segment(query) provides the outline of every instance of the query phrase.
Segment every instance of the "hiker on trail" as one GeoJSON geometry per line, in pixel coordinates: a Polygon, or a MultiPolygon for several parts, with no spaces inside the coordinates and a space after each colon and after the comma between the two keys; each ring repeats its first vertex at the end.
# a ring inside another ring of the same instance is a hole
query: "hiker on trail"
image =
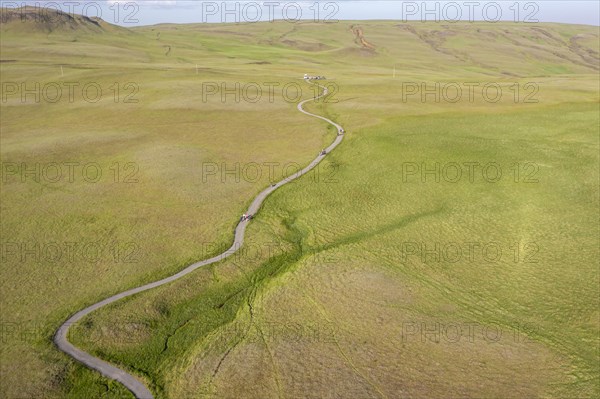
{"type": "Polygon", "coordinates": [[[246,221],[248,217],[246,213],[245,212],[242,216],[241,220],[244,221],[246,221]]]}

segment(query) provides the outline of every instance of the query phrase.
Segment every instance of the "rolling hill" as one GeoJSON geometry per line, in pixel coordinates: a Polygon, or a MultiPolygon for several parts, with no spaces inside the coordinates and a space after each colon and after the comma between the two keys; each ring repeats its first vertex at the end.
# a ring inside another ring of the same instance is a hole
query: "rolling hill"
{"type": "Polygon", "coordinates": [[[310,161],[337,133],[297,112],[296,103],[315,94],[301,79],[304,73],[326,76],[334,97],[306,108],[340,122],[349,133],[322,168],[273,194],[249,227],[247,252],[171,284],[102,309],[72,329],[72,343],[140,377],[159,398],[516,397],[598,397],[599,301],[597,295],[599,40],[597,27],[558,24],[474,23],[443,24],[372,21],[182,25],[166,24],[126,29],[85,17],[57,13],[50,19],[37,18],[27,9],[2,12],[1,47],[2,269],[1,301],[3,329],[0,397],[91,398],[127,396],[129,392],[57,352],[50,341],[57,327],[72,313],[111,294],[176,273],[194,261],[210,257],[231,244],[232,229],[250,199],[276,179],[310,161]],[[283,87],[301,87],[298,96],[283,87]],[[476,165],[471,179],[467,165],[476,165]]]}

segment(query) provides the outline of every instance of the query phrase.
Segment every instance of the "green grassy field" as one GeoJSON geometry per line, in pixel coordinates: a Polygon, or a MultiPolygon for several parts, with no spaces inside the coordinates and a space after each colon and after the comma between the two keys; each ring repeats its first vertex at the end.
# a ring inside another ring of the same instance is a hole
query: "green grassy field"
{"type": "Polygon", "coordinates": [[[598,154],[599,120],[598,31],[595,27],[553,24],[406,24],[372,21],[359,23],[373,49],[361,48],[350,29],[357,22],[194,25],[160,25],[121,31],[116,28],[64,30],[3,24],[0,69],[4,97],[9,84],[97,83],[104,92],[99,102],[89,104],[77,90],[74,101],[22,101],[19,93],[3,98],[1,118],[2,316],[1,397],[99,398],[129,396],[124,388],[75,363],[52,347],[51,336],[68,315],[113,293],[167,276],[228,246],[235,223],[252,197],[270,183],[266,162],[275,162],[274,177],[280,178],[287,163],[307,164],[336,135],[323,123],[300,114],[279,89],[255,102],[203,95],[203,84],[300,83],[304,99],[315,93],[299,79],[305,73],[324,75],[339,88],[328,102],[306,105],[309,110],[331,117],[346,127],[347,137],[318,170],[273,194],[249,227],[246,249],[238,256],[203,269],[179,281],[104,308],[71,329],[74,344],[141,377],[160,398],[498,397],[591,398],[599,396],[598,154]],[[490,103],[478,88],[471,103],[466,90],[459,101],[407,93],[409,87],[475,83],[501,86],[503,98],[490,103]],[[22,164],[43,168],[52,163],[78,162],[73,180],[21,179],[22,164]],[[260,179],[206,176],[206,164],[229,167],[262,164],[260,179]],[[103,172],[97,183],[86,182],[80,168],[93,162],[103,172]],[[43,250],[57,243],[64,255],[56,260],[43,250]],[[102,250],[99,256],[85,256],[89,244],[102,250]],[[78,249],[71,258],[65,252],[70,242],[78,249]],[[471,180],[466,165],[476,165],[471,180]],[[115,103],[114,83],[121,89],[115,103]],[[420,174],[438,166],[439,173],[420,174]]]}

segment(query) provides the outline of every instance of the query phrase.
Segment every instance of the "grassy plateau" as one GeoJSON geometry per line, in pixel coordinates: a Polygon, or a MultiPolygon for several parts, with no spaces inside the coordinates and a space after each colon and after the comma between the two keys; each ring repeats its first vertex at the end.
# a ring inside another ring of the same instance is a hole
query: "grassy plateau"
{"type": "Polygon", "coordinates": [[[301,79],[305,73],[326,76],[332,95],[305,108],[341,123],[348,132],[342,144],[313,172],[280,189],[268,199],[247,230],[247,242],[240,253],[175,282],[102,308],[71,328],[71,343],[138,376],[160,398],[600,398],[599,150],[600,124],[599,33],[597,27],[547,23],[403,23],[390,21],[159,25],[126,29],[82,18],[61,24],[7,18],[0,25],[1,136],[1,307],[0,398],[133,398],[124,387],[77,363],[53,347],[52,334],[69,315],[110,295],[174,274],[191,263],[218,254],[232,243],[234,227],[253,197],[270,184],[308,164],[337,134],[323,122],[298,113],[296,103],[317,93],[301,79]]]}

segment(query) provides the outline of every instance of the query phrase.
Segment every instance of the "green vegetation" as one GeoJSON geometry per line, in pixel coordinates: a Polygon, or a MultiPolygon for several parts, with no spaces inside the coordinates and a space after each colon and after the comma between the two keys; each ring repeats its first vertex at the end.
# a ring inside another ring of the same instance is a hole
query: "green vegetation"
{"type": "Polygon", "coordinates": [[[124,388],[73,362],[51,346],[52,333],[70,313],[112,294],[171,274],[228,246],[234,225],[252,197],[270,183],[266,168],[255,182],[203,175],[203,164],[308,163],[336,134],[323,123],[304,116],[276,89],[274,101],[221,101],[219,94],[203,99],[203,82],[303,84],[303,99],[315,94],[297,78],[308,72],[329,77],[340,89],[329,102],[306,105],[308,109],[340,121],[349,134],[319,170],[275,192],[248,228],[246,252],[173,283],[101,309],[73,328],[71,342],[140,376],[160,398],[375,397],[597,397],[599,380],[598,217],[598,28],[555,24],[406,24],[373,21],[360,24],[371,50],[356,43],[351,24],[275,23],[144,27],[125,32],[112,27],[71,30],[33,25],[25,29],[14,22],[2,25],[0,70],[4,96],[7,83],[98,83],[105,93],[97,103],[87,103],[77,91],[74,101],[23,103],[16,94],[1,103],[2,210],[2,323],[13,332],[2,336],[1,397],[100,398],[128,395],[124,388]],[[55,183],[7,174],[6,165],[47,165],[53,162],[97,163],[104,174],[97,183],[88,183],[80,176],[55,183]],[[464,93],[457,103],[405,93],[409,84],[500,83],[503,97],[492,104],[477,89],[472,103],[464,93]],[[92,262],[80,253],[50,263],[44,251],[21,258],[8,243],[25,245],[101,243],[103,254],[92,262]],[[472,182],[466,172],[456,181],[449,165],[494,164],[504,173],[495,183],[493,170],[476,169],[472,182]],[[139,87],[134,103],[124,103],[130,81],[139,87]],[[440,181],[413,168],[434,168],[439,164],[440,181]],[[121,89],[116,104],[112,87],[116,81],[121,89]],[[452,255],[457,245],[462,252],[458,262],[452,255]],[[480,244],[468,258],[469,243],[480,244]],[[439,260],[429,252],[440,246],[439,260]]]}

